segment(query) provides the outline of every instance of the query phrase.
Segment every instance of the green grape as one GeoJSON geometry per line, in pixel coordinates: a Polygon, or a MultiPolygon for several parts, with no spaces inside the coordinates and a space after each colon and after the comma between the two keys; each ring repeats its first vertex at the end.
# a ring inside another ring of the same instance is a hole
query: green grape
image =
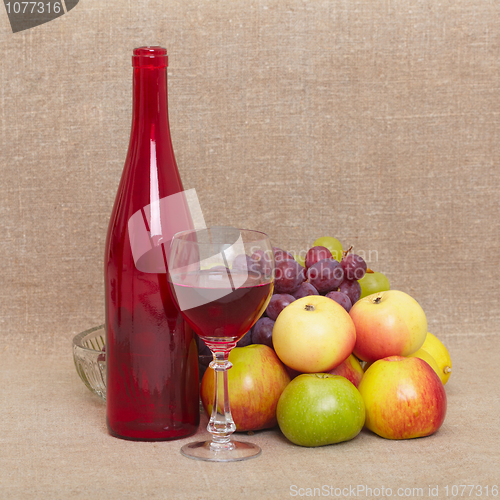
{"type": "Polygon", "coordinates": [[[304,256],[301,254],[295,254],[294,257],[297,262],[303,267],[305,267],[305,256],[304,256]]]}
{"type": "Polygon", "coordinates": [[[325,236],[317,239],[313,244],[313,246],[322,246],[327,248],[331,252],[334,259],[340,262],[342,259],[342,255],[343,249],[342,245],[339,240],[333,237],[325,236]]]}
{"type": "Polygon", "coordinates": [[[382,291],[386,291],[390,289],[390,285],[388,280],[386,276],[379,272],[373,272],[367,271],[365,275],[358,282],[361,287],[361,294],[360,299],[372,294],[382,291]]]}

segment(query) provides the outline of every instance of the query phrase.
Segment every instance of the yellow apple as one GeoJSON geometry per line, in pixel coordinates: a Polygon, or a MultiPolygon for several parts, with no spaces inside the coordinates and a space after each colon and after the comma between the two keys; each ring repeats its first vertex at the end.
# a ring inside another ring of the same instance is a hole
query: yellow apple
{"type": "Polygon", "coordinates": [[[365,403],[366,411],[365,427],[382,437],[390,439],[406,439],[427,436],[437,431],[445,419],[447,404],[445,389],[439,377],[428,363],[417,357],[390,356],[374,362],[366,371],[358,387],[365,403]]]}
{"type": "Polygon", "coordinates": [[[355,325],[356,331],[356,342],[353,353],[357,358],[370,362],[392,355],[407,356],[417,351],[423,344],[427,335],[427,320],[423,310],[416,300],[406,293],[396,290],[389,290],[376,293],[361,299],[354,304],[349,313],[355,325]]]}
{"type": "Polygon", "coordinates": [[[356,333],[353,321],[344,308],[330,298],[318,295],[312,295],[298,299],[283,309],[277,319],[273,329],[273,344],[276,354],[287,367],[302,373],[314,373],[330,371],[342,363],[351,353],[356,340],[356,333]]]}

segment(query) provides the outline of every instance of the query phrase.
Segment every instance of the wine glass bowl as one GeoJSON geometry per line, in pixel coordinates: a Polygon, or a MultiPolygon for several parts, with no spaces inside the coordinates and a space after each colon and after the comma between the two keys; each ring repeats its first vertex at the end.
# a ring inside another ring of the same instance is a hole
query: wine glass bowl
{"type": "Polygon", "coordinates": [[[172,240],[168,260],[169,276],[168,280],[174,301],[185,320],[210,349],[214,358],[210,365],[214,370],[215,382],[213,411],[207,428],[212,435],[212,440],[207,442],[190,443],[182,448],[181,452],[187,457],[211,461],[229,461],[242,460],[256,456],[261,452],[259,447],[250,443],[231,440],[231,436],[236,428],[231,416],[228,394],[227,371],[232,366],[228,359],[229,353],[240,339],[255,323],[267,306],[273,290],[274,259],[271,244],[267,235],[261,232],[225,227],[214,227],[205,229],[186,231],[176,234],[172,240]],[[217,386],[222,387],[223,391],[218,391],[217,386]]]}

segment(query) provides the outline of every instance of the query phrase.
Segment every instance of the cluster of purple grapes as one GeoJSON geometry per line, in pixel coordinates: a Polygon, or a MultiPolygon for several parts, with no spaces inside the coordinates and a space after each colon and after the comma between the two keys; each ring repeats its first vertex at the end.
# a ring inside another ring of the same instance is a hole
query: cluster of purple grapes
{"type": "Polygon", "coordinates": [[[282,310],[292,302],[300,298],[311,295],[324,295],[339,303],[349,312],[352,306],[361,297],[361,288],[358,282],[365,274],[367,269],[366,262],[359,256],[355,254],[346,254],[340,262],[333,258],[332,253],[324,246],[315,246],[308,250],[305,259],[305,267],[301,266],[290,253],[278,248],[274,248],[276,270],[273,295],[263,315],[249,332],[239,341],[238,346],[252,344],[263,344],[273,347],[272,340],[272,332],[275,321],[282,310]]]}
{"type": "MultiPolygon", "coordinates": [[[[274,291],[265,311],[250,331],[245,334],[237,343],[237,347],[243,347],[252,344],[263,344],[273,348],[272,333],[275,321],[283,309],[295,300],[312,295],[323,295],[337,302],[348,312],[361,295],[361,287],[358,282],[365,274],[367,269],[367,264],[359,255],[349,253],[342,258],[341,263],[334,259],[330,250],[323,246],[313,246],[306,254],[304,267],[299,264],[291,254],[279,248],[273,248],[275,259],[275,270],[274,291]]],[[[244,255],[240,261],[233,263],[233,268],[241,266],[250,270],[267,273],[270,267],[266,256],[253,254],[251,258],[244,255]]],[[[207,359],[207,365],[210,357],[210,351],[202,341],[199,346],[200,350],[200,356],[207,359]]],[[[204,368],[202,362],[200,368],[204,368]]]]}

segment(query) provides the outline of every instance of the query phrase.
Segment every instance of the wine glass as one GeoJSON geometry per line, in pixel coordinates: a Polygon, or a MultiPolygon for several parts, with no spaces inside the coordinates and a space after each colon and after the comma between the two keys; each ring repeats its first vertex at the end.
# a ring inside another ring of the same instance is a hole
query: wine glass
{"type": "Polygon", "coordinates": [[[267,306],[273,291],[274,257],[270,241],[267,235],[262,232],[225,227],[212,227],[207,229],[184,231],[176,234],[172,240],[168,259],[169,275],[168,281],[175,302],[185,320],[211,350],[213,357],[210,367],[214,369],[215,383],[213,409],[207,428],[212,435],[211,441],[191,442],[182,447],[181,454],[191,458],[209,461],[238,461],[258,456],[262,451],[256,444],[232,440],[231,435],[236,429],[231,413],[228,395],[227,371],[232,365],[228,360],[229,354],[239,340],[256,322],[267,306]]]}

